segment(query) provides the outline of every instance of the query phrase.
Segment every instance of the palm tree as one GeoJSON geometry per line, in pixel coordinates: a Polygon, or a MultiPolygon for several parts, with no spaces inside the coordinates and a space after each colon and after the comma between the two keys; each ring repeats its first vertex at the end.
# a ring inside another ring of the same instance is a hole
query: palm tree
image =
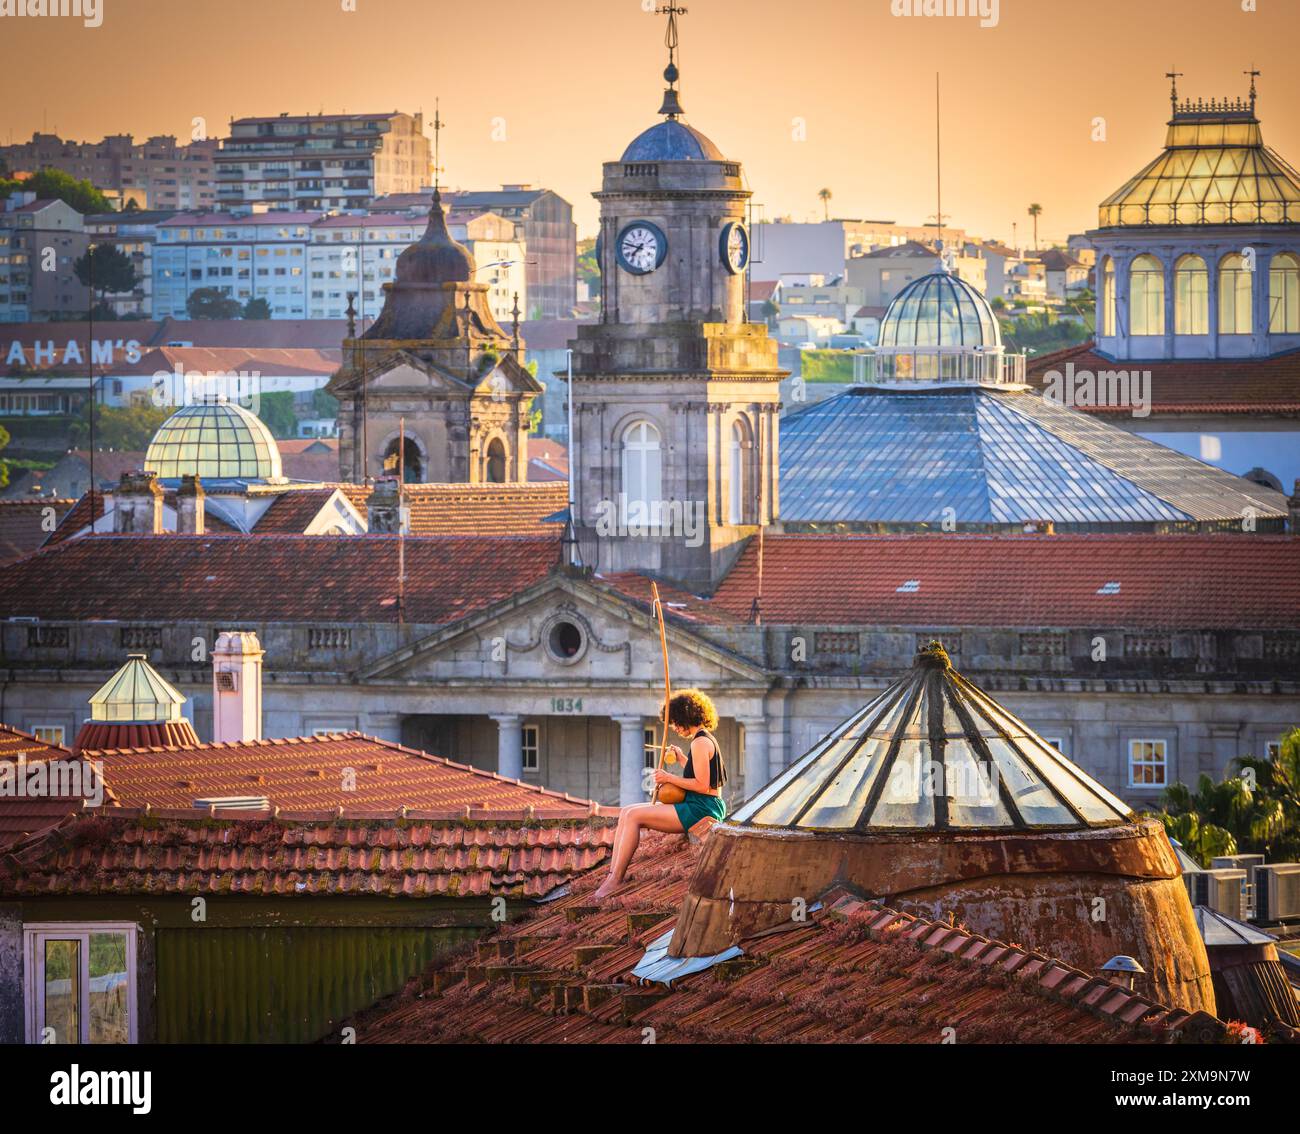
{"type": "Polygon", "coordinates": [[[1031,203],[1027,210],[1029,215],[1033,220],[1034,242],[1034,250],[1038,251],[1038,218],[1041,214],[1043,210],[1041,204],[1035,203],[1031,203]]]}
{"type": "Polygon", "coordinates": [[[833,195],[829,188],[823,188],[819,190],[818,195],[823,204],[824,210],[824,220],[829,220],[828,210],[829,208],[829,202],[833,195]]]}

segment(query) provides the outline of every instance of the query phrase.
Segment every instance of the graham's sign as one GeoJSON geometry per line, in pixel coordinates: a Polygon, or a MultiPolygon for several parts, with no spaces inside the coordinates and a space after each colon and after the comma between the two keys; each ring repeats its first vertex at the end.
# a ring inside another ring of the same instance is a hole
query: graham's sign
{"type": "MultiPolygon", "coordinates": [[[[84,344],[70,338],[64,345],[49,340],[27,343],[17,340],[11,341],[6,354],[6,365],[11,366],[30,366],[36,368],[59,366],[84,365],[87,361],[84,344]]],[[[142,356],[142,347],[139,340],[94,340],[90,342],[90,361],[97,365],[109,366],[118,362],[137,363],[142,356]]]]}

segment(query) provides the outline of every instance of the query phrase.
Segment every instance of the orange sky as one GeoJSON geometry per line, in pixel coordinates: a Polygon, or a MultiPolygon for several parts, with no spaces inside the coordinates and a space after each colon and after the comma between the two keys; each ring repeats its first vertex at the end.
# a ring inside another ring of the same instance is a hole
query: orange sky
{"type": "MultiPolygon", "coordinates": [[[[815,220],[822,213],[817,190],[830,187],[834,215],[919,223],[934,213],[933,76],[944,75],[944,211],[970,232],[1010,240],[1014,221],[1028,242],[1027,203],[1042,203],[1041,237],[1059,239],[1096,223],[1096,204],[1160,150],[1168,108],[1166,71],[1176,64],[1182,94],[1244,94],[1251,63],[1262,71],[1259,106],[1269,144],[1300,165],[1300,73],[1291,64],[1300,34],[1300,0],[1255,0],[1257,12],[1243,12],[1241,0],[1001,0],[997,27],[983,29],[971,18],[894,17],[886,0],[685,0],[680,61],[686,119],[742,163],[766,215],[815,220]],[[1107,142],[1091,141],[1092,118],[1106,118],[1107,142]],[[795,118],[806,122],[806,141],[791,140],[795,118]]],[[[422,108],[431,119],[435,96],[442,98],[445,183],[485,188],[509,181],[545,184],[574,202],[581,234],[593,230],[600,166],[657,117],[664,61],[662,18],[645,12],[642,0],[497,0],[490,4],[417,0],[328,0],[103,0],[103,25],[90,30],[71,18],[0,19],[0,140],[23,140],[42,128],[83,140],[114,132],[190,134],[191,118],[202,115],[217,135],[238,115],[422,108]],[[504,120],[505,140],[492,140],[496,119],[504,120]]]]}

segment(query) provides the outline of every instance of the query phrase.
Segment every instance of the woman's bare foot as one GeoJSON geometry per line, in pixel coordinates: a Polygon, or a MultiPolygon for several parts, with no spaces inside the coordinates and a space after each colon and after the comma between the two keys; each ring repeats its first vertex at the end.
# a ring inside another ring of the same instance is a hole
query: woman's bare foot
{"type": "Polygon", "coordinates": [[[599,903],[607,899],[620,884],[614,881],[612,877],[607,877],[606,879],[591,896],[591,901],[599,903]]]}

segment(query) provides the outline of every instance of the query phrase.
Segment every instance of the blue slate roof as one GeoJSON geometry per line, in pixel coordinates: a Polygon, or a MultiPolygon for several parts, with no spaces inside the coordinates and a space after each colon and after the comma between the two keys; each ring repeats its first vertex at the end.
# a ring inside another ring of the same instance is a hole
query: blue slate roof
{"type": "Polygon", "coordinates": [[[625,162],[635,161],[701,160],[714,161],[726,160],[711,140],[698,131],[680,121],[669,119],[658,123],[646,130],[631,142],[620,159],[625,162]]]}
{"type": "Polygon", "coordinates": [[[953,508],[957,525],[1010,525],[1048,519],[1060,526],[1116,528],[1194,522],[1239,523],[1248,507],[1262,520],[1286,516],[1286,497],[1027,391],[968,387],[918,392],[861,386],[784,417],[780,437],[780,519],[786,523],[940,525],[946,508],[953,508]]]}

